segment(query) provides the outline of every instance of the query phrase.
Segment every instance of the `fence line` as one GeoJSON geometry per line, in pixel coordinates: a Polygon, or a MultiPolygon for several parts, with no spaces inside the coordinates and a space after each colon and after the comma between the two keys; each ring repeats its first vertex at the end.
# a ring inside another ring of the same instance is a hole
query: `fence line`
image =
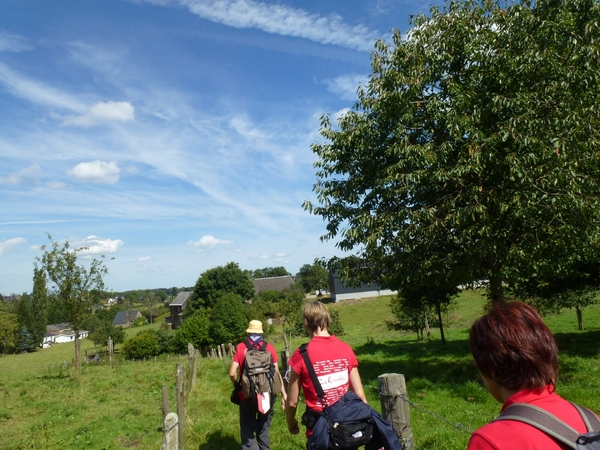
{"type": "MultiPolygon", "coordinates": [[[[394,397],[403,401],[408,404],[415,409],[427,414],[443,422],[448,425],[452,426],[456,430],[465,432],[469,434],[473,434],[473,430],[471,430],[462,424],[460,423],[455,423],[434,412],[427,410],[411,401],[403,395],[398,396],[394,396],[394,397]]],[[[366,385],[367,388],[373,389],[379,392],[379,387],[377,386],[366,385]]]]}

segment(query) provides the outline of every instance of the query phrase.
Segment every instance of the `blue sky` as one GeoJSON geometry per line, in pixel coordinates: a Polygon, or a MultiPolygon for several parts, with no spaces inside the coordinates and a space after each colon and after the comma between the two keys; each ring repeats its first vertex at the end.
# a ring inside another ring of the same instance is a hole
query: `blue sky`
{"type": "Polygon", "coordinates": [[[407,31],[409,15],[427,11],[430,2],[391,0],[280,0],[3,0],[0,6],[0,158],[0,294],[31,292],[34,260],[50,234],[56,240],[89,247],[85,258],[106,254],[109,273],[105,280],[108,288],[115,291],[176,286],[192,286],[203,271],[235,260],[243,270],[283,265],[292,274],[316,258],[340,255],[333,242],[320,242],[326,224],[302,209],[303,200],[314,200],[315,158],[309,146],[319,140],[319,118],[323,113],[336,117],[355,102],[357,87],[369,78],[371,50],[376,39],[388,37],[393,28],[407,31]]]}

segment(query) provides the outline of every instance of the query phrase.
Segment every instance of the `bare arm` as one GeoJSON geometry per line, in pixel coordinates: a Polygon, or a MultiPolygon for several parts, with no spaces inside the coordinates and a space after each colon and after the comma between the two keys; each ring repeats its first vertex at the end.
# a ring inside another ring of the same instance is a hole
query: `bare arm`
{"type": "Polygon", "coordinates": [[[300,388],[300,376],[291,369],[290,372],[290,378],[288,386],[287,398],[285,410],[287,424],[289,432],[293,434],[298,434],[300,430],[298,422],[295,417],[298,404],[300,388]]]}
{"type": "Polygon", "coordinates": [[[350,387],[356,394],[364,403],[368,403],[365,394],[357,367],[354,367],[350,373],[350,387]]]}
{"type": "Polygon", "coordinates": [[[285,407],[287,399],[287,394],[285,390],[285,386],[282,375],[281,374],[279,368],[277,364],[275,364],[275,368],[278,376],[280,380],[280,384],[282,388],[281,394],[282,396],[282,409],[285,409],[285,407]]]}
{"type": "Polygon", "coordinates": [[[237,374],[239,366],[238,362],[233,361],[230,367],[229,374],[230,379],[234,387],[237,385],[237,374]]]}

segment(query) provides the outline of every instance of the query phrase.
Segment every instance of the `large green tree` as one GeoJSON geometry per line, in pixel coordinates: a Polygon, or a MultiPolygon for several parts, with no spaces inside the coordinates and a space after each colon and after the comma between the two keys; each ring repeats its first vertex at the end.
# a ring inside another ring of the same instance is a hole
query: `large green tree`
{"type": "Polygon", "coordinates": [[[15,348],[15,336],[19,328],[19,324],[17,315],[0,309],[0,356],[9,351],[15,348]]]}
{"type": "Polygon", "coordinates": [[[241,297],[241,301],[251,299],[254,295],[254,285],[248,272],[242,271],[237,263],[231,262],[224,266],[220,266],[209,269],[201,274],[197,281],[189,299],[189,307],[186,309],[191,313],[200,308],[212,308],[217,300],[224,295],[229,294],[235,294],[241,297]]]}
{"type": "Polygon", "coordinates": [[[20,331],[26,328],[28,333],[30,334],[34,324],[34,317],[33,315],[31,297],[27,293],[23,293],[17,303],[16,309],[16,313],[18,318],[19,326],[20,331]]]}
{"type": "Polygon", "coordinates": [[[316,262],[312,264],[304,264],[296,275],[295,282],[304,289],[307,293],[315,291],[321,294],[321,291],[328,288],[328,270],[320,263],[316,262]]]}
{"type": "Polygon", "coordinates": [[[246,335],[246,331],[248,324],[248,320],[244,309],[244,305],[239,295],[230,293],[224,295],[216,300],[215,304],[209,314],[210,321],[209,330],[209,334],[211,342],[217,345],[230,343],[235,344],[243,339],[246,335]]]}
{"type": "Polygon", "coordinates": [[[492,301],[504,301],[504,283],[542,274],[567,275],[579,259],[588,260],[597,252],[600,209],[600,4],[595,0],[472,1],[448,1],[443,8],[432,7],[430,15],[414,16],[408,34],[395,33],[390,44],[378,42],[372,55],[372,72],[368,85],[359,89],[357,105],[334,125],[326,115],[322,120],[323,142],[312,145],[317,157],[316,205],[307,201],[304,208],[324,218],[328,227],[323,239],[338,239],[338,248],[358,254],[362,263],[354,266],[352,276],[398,288],[433,262],[452,267],[451,281],[466,284],[487,278],[492,301]]]}
{"type": "Polygon", "coordinates": [[[597,296],[600,289],[600,261],[575,263],[574,270],[565,276],[552,276],[545,279],[534,277],[522,280],[510,287],[510,291],[516,296],[525,300],[542,312],[557,313],[563,308],[575,309],[579,331],[584,331],[583,314],[583,309],[588,306],[596,304],[600,301],[597,296]]]}
{"type": "Polygon", "coordinates": [[[49,235],[50,247],[42,246],[43,255],[37,260],[45,271],[50,282],[54,300],[59,303],[60,307],[64,312],[75,334],[74,344],[75,348],[75,364],[76,374],[80,376],[81,370],[80,345],[79,333],[86,318],[90,315],[92,305],[99,300],[94,295],[104,292],[104,282],[103,277],[107,274],[108,270],[105,264],[103,254],[100,259],[94,258],[88,261],[86,265],[78,265],[78,254],[87,249],[87,247],[71,248],[67,240],[62,246],[49,235]]]}

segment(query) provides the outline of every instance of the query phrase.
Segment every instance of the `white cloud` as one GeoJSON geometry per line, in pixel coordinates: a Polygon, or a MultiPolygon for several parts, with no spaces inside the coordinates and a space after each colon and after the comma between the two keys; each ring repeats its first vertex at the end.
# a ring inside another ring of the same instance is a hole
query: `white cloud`
{"type": "Polygon", "coordinates": [[[0,52],[4,51],[11,52],[19,52],[31,50],[34,48],[27,39],[22,36],[6,32],[7,31],[0,31],[0,52]]]}
{"type": "Polygon", "coordinates": [[[207,248],[212,247],[216,245],[228,245],[233,244],[234,241],[217,239],[211,235],[206,235],[196,242],[190,241],[186,244],[191,245],[200,248],[207,248]]]}
{"type": "Polygon", "coordinates": [[[27,181],[31,181],[37,179],[42,172],[40,166],[36,164],[29,165],[29,167],[22,169],[15,173],[7,176],[0,176],[0,184],[17,185],[27,181]]]}
{"type": "Polygon", "coordinates": [[[0,63],[0,85],[5,87],[12,95],[25,99],[35,104],[43,105],[77,111],[81,111],[85,109],[83,105],[71,96],[48,86],[48,85],[30,79],[0,63]]]}
{"type": "Polygon", "coordinates": [[[342,109],[337,111],[332,114],[334,121],[334,123],[338,123],[339,120],[345,115],[352,110],[349,109],[351,108],[344,108],[342,109]]]}
{"type": "Polygon", "coordinates": [[[17,249],[21,245],[25,244],[26,240],[23,238],[20,237],[16,238],[8,239],[2,242],[0,242],[0,255],[1,255],[9,251],[17,249]]]}
{"type": "MultiPolygon", "coordinates": [[[[374,41],[379,37],[378,33],[370,31],[363,25],[350,26],[344,23],[342,18],[338,15],[321,16],[280,4],[269,4],[251,0],[179,0],[180,4],[188,7],[191,12],[205,19],[237,28],[255,28],[270,33],[305,38],[323,44],[336,45],[361,51],[372,51],[374,41]]],[[[165,2],[150,1],[153,3],[165,4],[165,2]]]]}
{"type": "Polygon", "coordinates": [[[345,100],[356,100],[358,87],[362,85],[367,85],[369,80],[369,76],[353,74],[351,75],[344,75],[331,80],[324,80],[325,85],[326,84],[329,91],[345,100]]]}
{"type": "Polygon", "coordinates": [[[134,120],[135,116],[135,108],[128,102],[118,102],[110,101],[108,102],[100,102],[95,104],[82,114],[73,116],[66,117],[63,121],[63,125],[67,125],[89,127],[101,123],[111,121],[117,121],[124,122],[134,120]]]}
{"type": "Polygon", "coordinates": [[[282,252],[276,252],[274,256],[274,260],[278,262],[285,263],[289,263],[289,259],[287,257],[286,253],[282,252]]]}
{"type": "Polygon", "coordinates": [[[236,132],[246,139],[259,139],[265,137],[264,133],[259,129],[254,126],[250,119],[244,116],[235,116],[230,121],[230,126],[234,128],[236,132]]]}
{"type": "Polygon", "coordinates": [[[83,255],[93,255],[110,253],[114,253],[125,243],[119,239],[114,240],[108,239],[103,239],[92,235],[74,244],[75,248],[87,247],[87,249],[80,252],[83,255]]]}
{"type": "Polygon", "coordinates": [[[143,256],[145,257],[141,257],[137,260],[141,262],[152,260],[153,258],[149,256],[143,256]]]}
{"type": "Polygon", "coordinates": [[[114,161],[109,162],[97,161],[91,161],[93,162],[79,163],[74,168],[67,172],[79,181],[83,182],[102,183],[112,184],[117,183],[119,179],[120,169],[114,161]]]}

